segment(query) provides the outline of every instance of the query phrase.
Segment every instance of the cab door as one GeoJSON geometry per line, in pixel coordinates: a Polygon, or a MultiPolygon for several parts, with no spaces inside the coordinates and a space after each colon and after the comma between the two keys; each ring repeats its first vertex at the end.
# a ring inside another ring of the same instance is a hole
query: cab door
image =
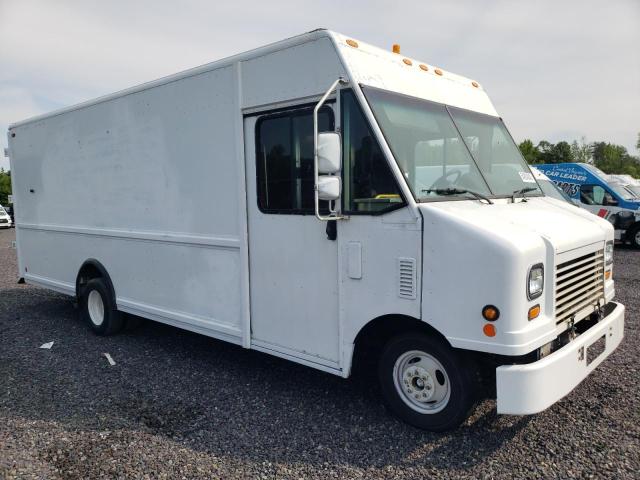
{"type": "MultiPolygon", "coordinates": [[[[338,260],[337,242],[327,239],[326,224],[314,216],[313,135],[312,106],[246,117],[244,122],[247,189],[251,322],[251,342],[253,347],[299,358],[312,363],[335,369],[339,369],[338,260]]],[[[332,106],[326,106],[319,112],[319,131],[333,131],[336,122],[332,106]]]]}
{"type": "Polygon", "coordinates": [[[596,184],[582,184],[580,187],[580,201],[582,206],[589,211],[603,218],[608,218],[612,213],[612,207],[614,208],[618,206],[618,202],[616,199],[607,189],[600,185],[596,184]]]}

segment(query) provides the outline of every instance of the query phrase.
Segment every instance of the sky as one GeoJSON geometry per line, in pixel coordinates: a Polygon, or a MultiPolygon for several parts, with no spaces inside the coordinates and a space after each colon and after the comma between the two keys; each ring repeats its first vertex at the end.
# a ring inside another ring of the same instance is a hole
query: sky
{"type": "MultiPolygon", "coordinates": [[[[517,141],[525,139],[555,141],[585,138],[589,141],[601,140],[624,145],[633,155],[640,125],[640,0],[548,0],[366,1],[254,1],[236,0],[232,2],[143,0],[0,0],[0,147],[5,147],[8,124],[122,89],[318,28],[329,28],[385,49],[398,42],[406,55],[480,81],[517,141]]],[[[8,159],[1,157],[0,167],[8,168],[8,159]]]]}

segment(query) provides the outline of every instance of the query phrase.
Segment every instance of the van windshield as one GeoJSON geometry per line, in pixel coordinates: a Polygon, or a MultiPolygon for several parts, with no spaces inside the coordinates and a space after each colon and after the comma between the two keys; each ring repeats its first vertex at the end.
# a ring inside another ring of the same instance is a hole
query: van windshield
{"type": "Polygon", "coordinates": [[[560,188],[556,184],[549,180],[541,178],[537,178],[538,183],[545,195],[556,199],[565,201],[573,204],[571,198],[560,188]]]}
{"type": "Polygon", "coordinates": [[[514,195],[543,195],[541,190],[502,121],[498,118],[370,87],[363,86],[363,90],[391,150],[417,201],[441,200],[445,195],[450,200],[452,195],[462,198],[470,198],[464,191],[471,191],[490,197],[510,197],[514,195]]]}

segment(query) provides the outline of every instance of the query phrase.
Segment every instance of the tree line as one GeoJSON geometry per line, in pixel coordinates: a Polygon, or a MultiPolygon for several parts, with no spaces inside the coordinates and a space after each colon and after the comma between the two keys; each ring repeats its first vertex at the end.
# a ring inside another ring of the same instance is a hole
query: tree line
{"type": "Polygon", "coordinates": [[[6,171],[2,168],[0,168],[0,205],[6,206],[8,203],[8,197],[11,193],[11,176],[10,171],[6,171]]]}
{"type": "MultiPolygon", "coordinates": [[[[529,138],[519,144],[520,151],[529,164],[580,162],[590,163],[606,173],[611,174],[628,174],[640,179],[640,157],[631,155],[624,146],[602,141],[588,143],[584,136],[579,142],[575,140],[570,144],[564,140],[555,144],[542,140],[536,146],[529,138]]],[[[640,132],[636,144],[636,149],[640,152],[640,132]]]]}

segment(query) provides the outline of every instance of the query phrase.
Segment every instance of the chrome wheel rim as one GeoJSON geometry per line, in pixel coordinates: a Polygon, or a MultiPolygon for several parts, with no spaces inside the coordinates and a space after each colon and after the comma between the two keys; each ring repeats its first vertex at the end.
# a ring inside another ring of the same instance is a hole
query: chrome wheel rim
{"type": "Polygon", "coordinates": [[[97,290],[92,290],[89,294],[88,298],[87,305],[89,316],[91,321],[94,325],[99,326],[103,323],[104,319],[104,304],[102,298],[100,294],[97,290]]]}
{"type": "Polygon", "coordinates": [[[450,383],[446,371],[440,362],[433,356],[423,351],[414,350],[403,353],[396,361],[393,372],[395,388],[401,399],[413,410],[422,414],[433,414],[442,411],[446,406],[450,398],[450,383]]]}

